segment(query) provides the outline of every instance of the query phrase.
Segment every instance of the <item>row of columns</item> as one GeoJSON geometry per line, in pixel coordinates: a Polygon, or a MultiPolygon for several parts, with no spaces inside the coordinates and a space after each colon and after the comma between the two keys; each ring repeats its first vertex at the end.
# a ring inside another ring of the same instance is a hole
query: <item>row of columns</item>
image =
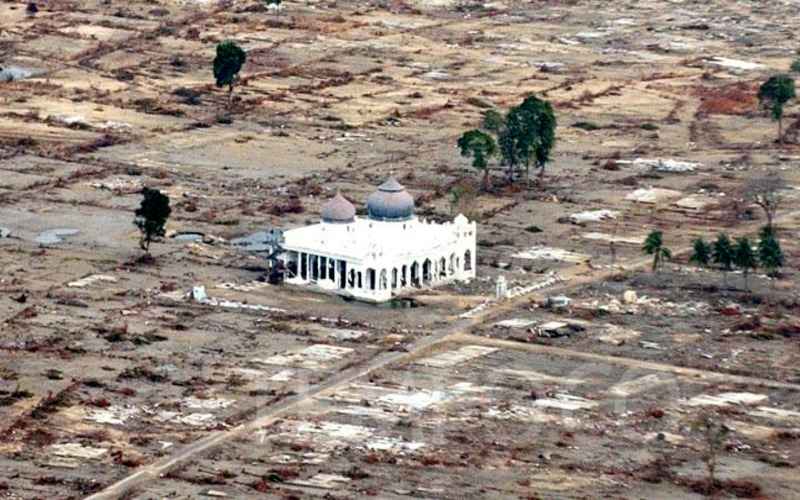
{"type": "Polygon", "coordinates": [[[366,268],[366,269],[351,265],[347,261],[303,252],[296,252],[296,263],[295,276],[309,282],[331,281],[336,287],[343,290],[392,291],[410,287],[419,288],[449,280],[465,271],[473,271],[475,265],[473,252],[467,250],[463,255],[453,253],[449,257],[429,258],[400,266],[380,269],[366,268]]]}

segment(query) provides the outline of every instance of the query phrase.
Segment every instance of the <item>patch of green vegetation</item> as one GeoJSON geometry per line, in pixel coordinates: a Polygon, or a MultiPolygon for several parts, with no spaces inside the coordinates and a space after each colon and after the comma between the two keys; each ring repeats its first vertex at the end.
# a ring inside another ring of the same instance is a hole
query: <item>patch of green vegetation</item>
{"type": "Polygon", "coordinates": [[[644,130],[653,131],[657,130],[660,128],[658,126],[652,123],[645,123],[640,125],[640,128],[644,130]]]}

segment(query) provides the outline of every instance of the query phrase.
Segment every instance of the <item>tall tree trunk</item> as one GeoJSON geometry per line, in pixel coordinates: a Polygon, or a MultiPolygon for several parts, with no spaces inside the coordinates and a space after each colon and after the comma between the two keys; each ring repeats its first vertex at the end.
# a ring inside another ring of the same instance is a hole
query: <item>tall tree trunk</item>
{"type": "Polygon", "coordinates": [[[782,124],[782,116],[778,118],[778,129],[779,127],[778,134],[778,141],[780,145],[783,145],[783,141],[782,124]]]}
{"type": "Polygon", "coordinates": [[[489,192],[490,188],[490,179],[489,174],[490,174],[488,165],[484,168],[483,185],[483,189],[485,192],[489,192]]]}
{"type": "Polygon", "coordinates": [[[229,84],[228,105],[230,107],[232,103],[233,89],[233,83],[229,84]]]}

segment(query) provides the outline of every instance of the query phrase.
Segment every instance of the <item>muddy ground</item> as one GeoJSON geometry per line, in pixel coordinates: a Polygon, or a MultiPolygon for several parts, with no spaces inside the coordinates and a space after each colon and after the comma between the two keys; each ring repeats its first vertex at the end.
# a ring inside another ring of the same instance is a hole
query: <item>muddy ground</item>
{"type": "Polygon", "coordinates": [[[242,498],[701,498],[705,493],[707,443],[694,423],[704,414],[730,429],[718,451],[719,496],[790,499],[800,496],[796,466],[800,458],[798,230],[800,104],[791,101],[784,114],[785,144],[776,143],[777,126],[758,105],[757,88],[769,75],[787,71],[797,57],[796,30],[800,8],[793,2],[708,1],[564,2],[380,1],[284,2],[280,11],[265,10],[258,1],[140,0],[126,1],[48,0],[31,16],[22,1],[0,2],[0,68],[13,79],[0,82],[0,229],[0,294],[0,498],[196,498],[200,496],[242,498]],[[358,206],[391,173],[415,195],[418,215],[441,221],[463,211],[479,224],[478,279],[420,294],[386,308],[348,302],[312,291],[265,284],[263,259],[233,246],[231,240],[270,228],[289,228],[315,222],[323,202],[339,190],[358,206]],[[558,118],[557,147],[544,175],[510,185],[496,168],[489,193],[480,191],[480,176],[454,147],[459,134],[478,125],[485,109],[505,110],[533,93],[552,101],[558,118]],[[755,236],[765,215],[741,200],[747,180],[779,172],[789,184],[776,220],[787,263],[777,279],[759,270],[749,277],[693,266],[687,252],[692,238],[720,233],[755,236]],[[146,185],[169,194],[173,208],[166,240],[153,246],[154,262],[142,261],[132,217],[146,185]],[[213,84],[211,65],[217,41],[235,39],[249,54],[232,102],[213,84]],[[650,272],[640,243],[652,229],[660,229],[676,257],[657,273],[650,272]],[[494,302],[495,279],[507,278],[515,298],[494,302]],[[692,162],[689,170],[668,173],[645,160],[692,162]],[[570,305],[557,311],[542,306],[547,296],[567,295],[570,305]],[[188,297],[196,285],[217,301],[201,305],[188,297]]]}

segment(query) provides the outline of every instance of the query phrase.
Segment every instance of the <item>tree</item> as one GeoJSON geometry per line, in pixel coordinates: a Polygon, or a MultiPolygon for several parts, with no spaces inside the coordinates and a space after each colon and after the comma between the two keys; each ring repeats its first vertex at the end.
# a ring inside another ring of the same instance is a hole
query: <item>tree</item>
{"type": "Polygon", "coordinates": [[[656,230],[650,232],[645,241],[642,248],[643,252],[649,255],[653,255],[652,271],[657,271],[663,259],[671,259],[672,255],[670,250],[663,246],[663,232],[656,230]]]}
{"type": "Polygon", "coordinates": [[[768,226],[764,226],[761,230],[758,246],[758,257],[761,264],[768,272],[768,276],[775,277],[778,271],[784,264],[785,259],[781,248],[773,229],[768,226]]]}
{"type": "Polygon", "coordinates": [[[734,251],[729,237],[725,233],[720,233],[712,248],[712,258],[715,264],[719,265],[723,271],[723,278],[727,286],[727,272],[731,270],[734,257],[734,251]]]}
{"type": "Polygon", "coordinates": [[[490,187],[490,181],[488,163],[488,159],[497,153],[497,147],[494,139],[489,135],[476,129],[465,132],[458,140],[458,145],[461,155],[465,157],[473,157],[472,166],[477,169],[483,171],[483,189],[488,191],[490,187]]]}
{"type": "Polygon", "coordinates": [[[229,104],[232,99],[232,95],[234,87],[238,80],[240,71],[246,61],[246,52],[233,41],[225,41],[217,44],[216,55],[213,64],[213,73],[216,80],[217,87],[223,87],[227,85],[229,90],[229,104]]]}
{"type": "Polygon", "coordinates": [[[489,109],[484,112],[481,127],[488,131],[498,134],[501,132],[505,125],[505,119],[501,113],[494,109],[489,109]]]}
{"type": "Polygon", "coordinates": [[[165,224],[171,213],[170,201],[168,197],[156,189],[143,188],[143,199],[140,206],[135,212],[134,224],[138,227],[141,233],[140,246],[149,256],[149,251],[150,243],[158,240],[165,235],[165,224]]]}
{"type": "Polygon", "coordinates": [[[696,420],[692,422],[692,428],[702,433],[703,440],[706,448],[703,455],[703,461],[705,462],[708,476],[707,481],[707,494],[712,495],[717,488],[716,471],[718,456],[731,429],[723,423],[720,423],[718,417],[707,413],[702,413],[696,420]]]}
{"type": "Polygon", "coordinates": [[[793,79],[787,75],[777,75],[771,77],[759,87],[758,97],[760,104],[764,107],[769,109],[771,113],[772,119],[778,121],[778,139],[779,143],[783,143],[782,121],[784,104],[796,96],[795,91],[795,83],[793,79]]]}
{"type": "Polygon", "coordinates": [[[748,201],[757,205],[764,211],[767,219],[767,227],[772,228],[774,217],[783,199],[783,193],[788,187],[786,182],[781,176],[772,174],[751,179],[744,185],[744,196],[748,201]]]}
{"type": "Polygon", "coordinates": [[[522,104],[511,109],[506,117],[505,125],[498,135],[498,142],[503,160],[509,169],[509,179],[513,181],[516,170],[519,166],[524,165],[526,169],[526,177],[531,163],[540,168],[540,175],[543,175],[546,163],[550,161],[550,154],[555,142],[556,119],[551,104],[534,96],[525,99],[522,104]]]}
{"type": "Polygon", "coordinates": [[[711,257],[711,246],[701,237],[694,240],[693,245],[693,252],[689,260],[690,261],[702,267],[706,267],[710,263],[711,257]]]}
{"type": "Polygon", "coordinates": [[[748,282],[749,272],[756,269],[758,262],[750,240],[746,237],[740,237],[742,238],[737,238],[734,250],[734,263],[738,268],[742,269],[744,278],[745,288],[749,291],[749,284],[748,282]]]}

